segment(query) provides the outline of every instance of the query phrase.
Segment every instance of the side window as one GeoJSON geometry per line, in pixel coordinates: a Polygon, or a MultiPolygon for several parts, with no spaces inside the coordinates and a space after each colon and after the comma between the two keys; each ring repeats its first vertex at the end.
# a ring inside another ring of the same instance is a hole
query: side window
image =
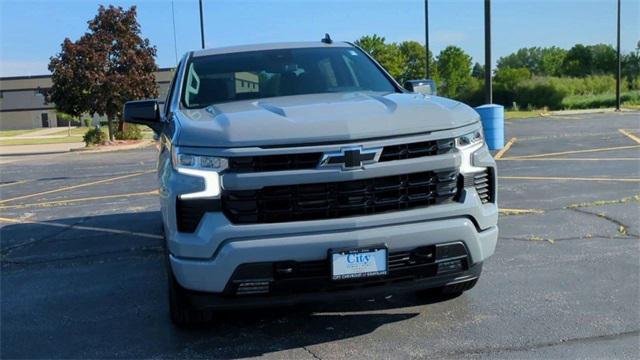
{"type": "Polygon", "coordinates": [[[193,63],[189,65],[186,82],[186,86],[184,87],[185,95],[184,99],[187,106],[192,106],[196,99],[196,98],[200,91],[200,78],[196,72],[193,63]]]}

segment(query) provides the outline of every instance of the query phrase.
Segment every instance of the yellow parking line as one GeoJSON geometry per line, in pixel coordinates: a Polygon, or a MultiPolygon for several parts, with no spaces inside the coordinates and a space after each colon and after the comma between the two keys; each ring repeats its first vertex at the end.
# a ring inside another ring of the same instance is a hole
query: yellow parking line
{"type": "Polygon", "coordinates": [[[547,180],[570,181],[602,181],[625,182],[640,182],[640,178],[617,178],[595,177],[562,177],[540,176],[499,176],[498,179],[519,180],[547,180]]]}
{"type": "Polygon", "coordinates": [[[504,148],[499,151],[495,156],[495,160],[500,160],[504,155],[511,147],[517,140],[517,139],[518,138],[514,137],[510,139],[504,147],[504,148]]]}
{"type": "Polygon", "coordinates": [[[154,170],[148,170],[150,171],[139,172],[111,178],[70,186],[60,188],[37,193],[21,196],[3,200],[0,201],[0,205],[9,202],[33,197],[43,195],[64,191],[104,183],[133,177],[138,176],[156,171],[154,170]]]}
{"type": "Polygon", "coordinates": [[[34,181],[35,180],[21,180],[17,181],[3,184],[0,184],[0,188],[10,186],[22,184],[34,181]]]}
{"type": "Polygon", "coordinates": [[[507,215],[511,215],[532,214],[540,214],[544,213],[544,211],[539,209],[518,209],[504,208],[500,208],[499,210],[500,214],[507,215]]]}
{"type": "Polygon", "coordinates": [[[637,143],[640,144],[640,138],[629,131],[624,129],[619,129],[619,132],[628,137],[637,143]]]}
{"type": "Polygon", "coordinates": [[[119,194],[100,196],[68,199],[35,203],[27,204],[10,205],[0,206],[0,210],[3,209],[10,209],[30,207],[53,207],[66,204],[86,201],[99,200],[118,198],[126,198],[138,196],[143,196],[154,195],[158,193],[157,189],[152,191],[133,193],[123,194],[119,194]]]}
{"type": "Polygon", "coordinates": [[[163,239],[164,237],[160,235],[122,230],[106,228],[85,226],[64,224],[65,223],[47,222],[37,221],[16,219],[8,218],[4,218],[0,217],[0,222],[6,222],[18,224],[33,224],[42,225],[65,228],[80,230],[92,231],[110,233],[117,234],[132,235],[142,237],[157,239],[163,239]]]}
{"type": "Polygon", "coordinates": [[[534,158],[551,156],[571,154],[582,153],[596,152],[605,151],[622,150],[627,149],[640,148],[640,145],[632,145],[628,146],[613,147],[603,148],[598,148],[592,149],[578,150],[559,152],[538,154],[519,156],[514,156],[504,159],[519,159],[534,158]]]}
{"type": "Polygon", "coordinates": [[[640,161],[640,157],[638,158],[508,158],[498,159],[501,161],[640,161]]]}

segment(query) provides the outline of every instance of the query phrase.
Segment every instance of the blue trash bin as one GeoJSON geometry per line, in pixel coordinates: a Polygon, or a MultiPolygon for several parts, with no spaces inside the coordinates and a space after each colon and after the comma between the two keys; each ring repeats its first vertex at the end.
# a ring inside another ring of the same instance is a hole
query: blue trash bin
{"type": "Polygon", "coordinates": [[[483,127],[486,142],[490,150],[498,150],[504,148],[504,107],[496,104],[487,104],[474,108],[479,113],[483,127]]]}

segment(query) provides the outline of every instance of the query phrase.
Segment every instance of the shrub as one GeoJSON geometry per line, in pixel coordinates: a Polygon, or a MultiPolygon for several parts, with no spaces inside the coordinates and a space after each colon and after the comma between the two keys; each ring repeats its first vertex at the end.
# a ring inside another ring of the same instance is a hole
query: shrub
{"type": "MultiPolygon", "coordinates": [[[[615,91],[615,80],[612,76],[600,75],[591,75],[583,78],[567,77],[535,76],[530,78],[527,69],[513,69],[505,68],[496,72],[493,97],[495,103],[514,108],[540,108],[547,107],[552,110],[563,109],[580,109],[594,107],[610,107],[615,105],[612,95],[615,91]]],[[[472,106],[476,106],[484,103],[484,92],[482,81],[474,78],[462,88],[458,99],[472,106]]],[[[636,92],[626,90],[622,100],[632,105],[639,96],[636,92]]],[[[623,90],[628,89],[629,85],[623,82],[622,86],[623,90]]]]}
{"type": "MultiPolygon", "coordinates": [[[[569,96],[563,99],[562,106],[566,109],[584,109],[593,108],[614,107],[616,104],[615,94],[609,93],[610,94],[588,95],[579,95],[569,96]]],[[[621,95],[621,101],[626,104],[631,105],[640,103],[640,91],[631,91],[621,95]]]]}
{"type": "Polygon", "coordinates": [[[557,87],[550,83],[545,81],[532,81],[524,84],[518,88],[516,96],[516,102],[520,104],[527,104],[527,107],[537,108],[541,108],[546,106],[552,109],[558,109],[562,107],[562,101],[567,95],[567,91],[561,87],[557,87]]]}
{"type": "Polygon", "coordinates": [[[107,139],[107,134],[100,129],[98,128],[92,128],[94,129],[89,129],[85,134],[83,138],[84,142],[85,142],[86,146],[96,145],[100,145],[106,143],[107,139]]]}
{"type": "Polygon", "coordinates": [[[125,127],[124,131],[116,131],[115,134],[115,138],[119,140],[138,140],[142,139],[142,134],[140,129],[137,125],[131,124],[127,124],[125,127]]]}
{"type": "Polygon", "coordinates": [[[88,118],[84,118],[86,119],[83,119],[84,126],[86,127],[90,127],[92,123],[92,119],[88,118]]]}
{"type": "Polygon", "coordinates": [[[481,80],[476,78],[471,78],[464,88],[461,89],[461,93],[457,99],[473,107],[481,105],[485,102],[484,91],[483,87],[485,83],[481,80]]]}

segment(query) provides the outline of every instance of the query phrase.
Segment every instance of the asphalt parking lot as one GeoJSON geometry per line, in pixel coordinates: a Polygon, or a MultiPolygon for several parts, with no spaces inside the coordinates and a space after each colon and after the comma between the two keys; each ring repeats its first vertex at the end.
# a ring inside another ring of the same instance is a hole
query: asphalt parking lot
{"type": "Polygon", "coordinates": [[[411,294],[387,296],[367,300],[308,305],[274,310],[227,314],[218,324],[193,331],[174,328],[169,321],[158,202],[155,196],[155,149],[97,154],[72,153],[29,157],[0,157],[1,331],[1,357],[6,358],[191,358],[266,357],[303,359],[441,357],[476,358],[637,358],[640,342],[640,118],[638,113],[607,114],[514,120],[507,123],[508,149],[497,155],[499,171],[500,238],[495,255],[485,264],[478,286],[461,296],[441,302],[411,294]]]}

